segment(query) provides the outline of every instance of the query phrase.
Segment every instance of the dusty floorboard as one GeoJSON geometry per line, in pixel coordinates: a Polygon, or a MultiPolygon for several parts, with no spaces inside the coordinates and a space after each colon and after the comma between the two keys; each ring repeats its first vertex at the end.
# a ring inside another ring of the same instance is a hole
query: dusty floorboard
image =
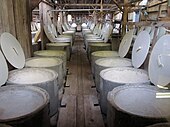
{"type": "Polygon", "coordinates": [[[104,127],[104,124],[101,113],[100,108],[98,105],[97,94],[97,93],[94,87],[93,89],[94,84],[91,72],[89,63],[84,49],[83,48],[83,41],[79,33],[76,38],[71,59],[68,65],[69,67],[69,75],[67,76],[67,80],[65,90],[61,104],[62,106],[60,109],[57,127],[104,127]]]}

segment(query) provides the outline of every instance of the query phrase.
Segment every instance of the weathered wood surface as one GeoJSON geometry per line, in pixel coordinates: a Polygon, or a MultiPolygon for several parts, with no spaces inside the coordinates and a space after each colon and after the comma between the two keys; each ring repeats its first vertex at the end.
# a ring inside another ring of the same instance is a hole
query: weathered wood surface
{"type": "Polygon", "coordinates": [[[81,39],[78,40],[79,37],[80,39],[80,35],[76,35],[76,39],[75,44],[73,48],[73,52],[69,65],[69,75],[68,75],[66,84],[65,91],[62,102],[63,107],[60,110],[58,122],[58,126],[56,127],[104,127],[104,124],[101,113],[100,108],[98,105],[97,93],[95,89],[91,87],[95,85],[94,84],[90,68],[89,62],[85,53],[85,51],[83,48],[83,43],[81,39]]]}
{"type": "Polygon", "coordinates": [[[30,24],[31,18],[29,5],[30,5],[28,0],[0,0],[0,34],[2,34],[4,32],[8,32],[15,36],[17,38],[21,45],[24,51],[26,58],[30,57],[32,54],[32,50],[31,35],[31,31],[30,24]]]}
{"type": "Polygon", "coordinates": [[[30,6],[31,10],[32,10],[39,5],[39,3],[43,0],[30,0],[30,6]]]}

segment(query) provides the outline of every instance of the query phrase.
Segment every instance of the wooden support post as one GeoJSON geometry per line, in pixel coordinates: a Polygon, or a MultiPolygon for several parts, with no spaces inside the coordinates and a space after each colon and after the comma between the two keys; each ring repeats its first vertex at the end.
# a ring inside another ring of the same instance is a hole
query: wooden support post
{"type": "Polygon", "coordinates": [[[31,33],[31,27],[30,20],[31,22],[30,8],[29,4],[30,6],[29,0],[0,0],[0,34],[2,34],[4,32],[8,32],[15,36],[20,43],[24,51],[25,55],[26,58],[31,57],[32,53],[31,33]]]}
{"type": "MultiPolygon", "coordinates": [[[[122,38],[125,34],[126,32],[126,25],[128,21],[128,7],[127,6],[124,6],[123,18],[123,22],[122,26],[123,24],[122,31],[122,36],[123,34],[122,38]]],[[[126,5],[128,2],[128,0],[124,0],[124,5],[126,5]]]]}
{"type": "Polygon", "coordinates": [[[116,0],[113,0],[113,1],[119,9],[123,12],[124,11],[120,5],[118,4],[116,0]]]}
{"type": "Polygon", "coordinates": [[[32,11],[36,6],[37,8],[38,4],[43,0],[30,0],[30,6],[32,11]]]}
{"type": "Polygon", "coordinates": [[[170,0],[168,0],[168,11],[167,9],[168,13],[168,17],[170,17],[170,0]]]}

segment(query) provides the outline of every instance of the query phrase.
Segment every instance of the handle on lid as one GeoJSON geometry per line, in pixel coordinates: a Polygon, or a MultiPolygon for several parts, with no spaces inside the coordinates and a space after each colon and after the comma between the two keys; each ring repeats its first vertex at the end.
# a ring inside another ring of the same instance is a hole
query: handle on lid
{"type": "Polygon", "coordinates": [[[164,66],[162,62],[161,64],[161,60],[162,54],[158,55],[158,65],[159,67],[163,67],[164,66]]]}
{"type": "MultiPolygon", "coordinates": [[[[162,57],[170,57],[170,54],[160,54],[160,55],[158,55],[158,65],[159,67],[164,67],[164,64],[162,63],[162,57]]],[[[164,58],[165,59],[165,58],[164,58]]],[[[167,59],[167,58],[166,59],[167,59]]]]}
{"type": "Polygon", "coordinates": [[[136,52],[139,52],[142,48],[140,45],[136,50],[136,52]]]}

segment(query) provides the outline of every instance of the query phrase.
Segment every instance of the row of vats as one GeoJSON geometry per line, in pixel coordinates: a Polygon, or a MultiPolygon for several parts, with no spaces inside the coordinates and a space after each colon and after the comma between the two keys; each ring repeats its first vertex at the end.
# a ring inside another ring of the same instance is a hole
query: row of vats
{"type": "MultiPolygon", "coordinates": [[[[157,33],[160,38],[155,45],[150,55],[149,67],[148,71],[141,69],[137,69],[142,65],[146,58],[149,51],[151,39],[153,34],[151,27],[142,27],[135,37],[135,30],[131,30],[123,37],[118,51],[111,51],[111,45],[106,43],[113,29],[112,25],[108,21],[104,24],[95,24],[90,22],[82,25],[83,31],[82,31],[85,42],[85,47],[89,59],[91,63],[92,72],[94,77],[102,113],[107,116],[107,123],[108,127],[121,127],[125,126],[130,127],[142,127],[163,122],[168,122],[170,115],[170,103],[168,95],[169,90],[163,90],[158,88],[157,85],[165,87],[169,82],[169,46],[170,35],[163,35],[167,32],[165,28],[161,27],[157,33]],[[132,60],[124,58],[128,52],[132,44],[131,41],[134,41],[132,52],[132,60]]],[[[52,24],[45,25],[44,28],[46,35],[51,42],[46,44],[47,50],[43,50],[34,52],[34,57],[25,60],[23,51],[17,40],[10,33],[2,33],[0,42],[2,53],[0,51],[0,69],[2,73],[0,75],[1,86],[0,91],[0,116],[0,123],[4,123],[16,127],[48,127],[51,125],[56,125],[59,107],[63,92],[65,80],[67,73],[67,62],[70,58],[75,35],[75,28],[70,28],[66,22],[62,25],[65,30],[62,35],[58,35],[56,31],[56,27],[52,24]],[[17,69],[9,72],[9,74],[6,60],[17,69]]]]}
{"type": "MultiPolygon", "coordinates": [[[[109,47],[106,43],[102,42],[106,34],[105,30],[110,31],[107,27],[102,29],[92,22],[89,22],[89,24],[83,26],[83,35],[85,39],[85,43],[87,54],[91,64],[91,68],[94,79],[99,97],[99,102],[103,115],[107,117],[107,123],[106,123],[108,127],[142,127],[147,126],[158,123],[167,123],[165,126],[169,126],[168,122],[170,117],[170,106],[169,91],[168,89],[170,72],[169,67],[169,52],[170,54],[169,46],[170,36],[166,34],[168,30],[161,26],[143,26],[137,31],[134,29],[128,31],[123,38],[119,46],[119,51],[109,51],[109,47]],[[129,52],[129,50],[132,46],[132,50],[131,59],[125,58],[129,52]],[[147,57],[149,58],[149,65],[143,67],[147,57]],[[155,38],[156,35],[156,44],[151,43],[155,38]],[[95,51],[88,51],[92,48],[95,47],[95,51]],[[99,33],[94,33],[96,28],[99,33]],[[142,66],[143,69],[138,69],[142,66]],[[92,52],[90,56],[88,53],[92,52]],[[163,87],[166,89],[161,89],[163,87]],[[154,30],[157,29],[157,32],[154,30]]],[[[160,124],[157,126],[163,126],[165,124],[160,124]]]]}
{"type": "Polygon", "coordinates": [[[1,72],[0,77],[0,86],[1,84],[0,93],[0,123],[8,124],[14,127],[43,127],[56,126],[59,112],[59,108],[63,93],[64,89],[64,85],[66,81],[67,69],[67,60],[69,60],[71,55],[71,49],[73,44],[75,32],[75,28],[71,28],[65,24],[62,25],[68,29],[65,31],[65,35],[58,36],[54,24],[49,25],[44,27],[45,32],[49,40],[53,39],[51,43],[46,44],[47,50],[43,50],[34,52],[34,57],[25,59],[24,53],[19,43],[14,36],[8,33],[2,33],[0,40],[1,47],[0,56],[0,68],[1,72]],[[6,61],[17,69],[8,72],[8,67],[6,61]]]}

